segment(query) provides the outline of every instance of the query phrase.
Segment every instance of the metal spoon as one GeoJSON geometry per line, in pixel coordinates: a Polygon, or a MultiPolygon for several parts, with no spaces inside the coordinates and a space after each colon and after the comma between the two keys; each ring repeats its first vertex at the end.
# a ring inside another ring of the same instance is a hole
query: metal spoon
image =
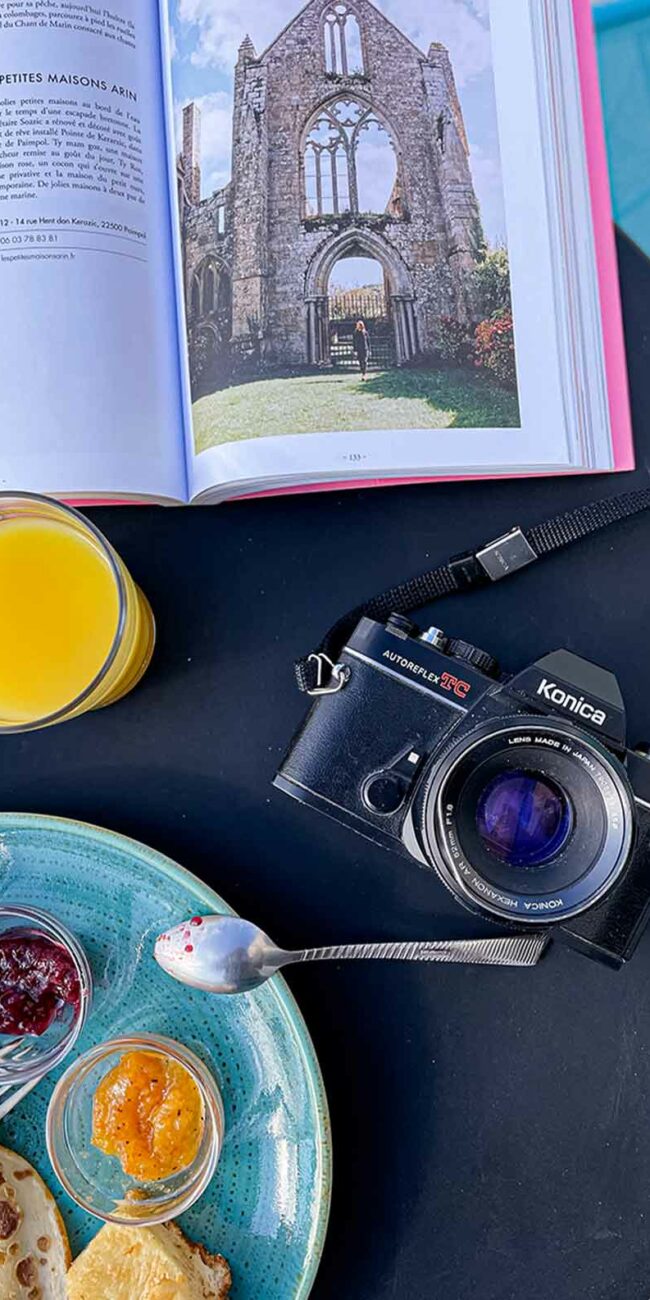
{"type": "Polygon", "coordinates": [[[231,994],[249,991],[263,983],[285,965],[308,961],[362,959],[408,960],[520,967],[532,967],[539,961],[548,942],[546,933],[516,934],[500,937],[419,942],[393,942],[345,945],[290,951],[281,950],[257,927],[250,922],[233,916],[209,915],[192,919],[165,932],[156,941],[154,955],[162,969],[181,982],[210,992],[231,994]]]}

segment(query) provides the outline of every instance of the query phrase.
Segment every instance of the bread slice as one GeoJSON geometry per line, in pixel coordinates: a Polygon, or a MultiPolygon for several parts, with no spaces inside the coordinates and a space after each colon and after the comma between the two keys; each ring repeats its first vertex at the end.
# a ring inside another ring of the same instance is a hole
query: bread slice
{"type": "Polygon", "coordinates": [[[13,1300],[17,1297],[36,1297],[40,1300],[66,1300],[66,1273],[71,1257],[66,1231],[52,1194],[38,1174],[26,1160],[8,1148],[0,1147],[0,1300],[13,1300]]]}
{"type": "Polygon", "coordinates": [[[231,1273],[227,1262],[221,1255],[211,1255],[200,1245],[189,1241],[175,1224],[169,1223],[148,1227],[135,1227],[106,1224],[73,1263],[67,1275],[68,1300],[196,1300],[226,1300],[230,1293],[231,1273]]]}

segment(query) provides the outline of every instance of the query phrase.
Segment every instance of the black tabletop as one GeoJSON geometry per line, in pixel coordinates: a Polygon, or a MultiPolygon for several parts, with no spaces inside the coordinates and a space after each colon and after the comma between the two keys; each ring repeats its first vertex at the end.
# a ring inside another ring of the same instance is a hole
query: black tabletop
{"type": "MultiPolygon", "coordinates": [[[[37,811],[83,819],[133,835],[185,864],[286,947],[357,939],[422,938],[477,929],[430,874],[366,842],[272,789],[272,775],[305,708],[293,685],[292,660],[315,643],[334,618],[365,596],[509,528],[647,480],[650,404],[650,262],[623,240],[619,246],[639,470],[632,476],[422,486],[294,497],[198,509],[112,509],[92,512],[152,599],[160,635],[155,660],[142,686],[119,705],[55,729],[2,741],[2,804],[6,809],[37,811]]],[[[539,969],[523,973],[376,963],[306,967],[289,975],[320,1058],[331,1108],[335,1157],[333,1216],[313,1300],[550,1300],[647,1300],[650,1290],[650,932],[627,968],[617,974],[557,944],[539,969]]],[[[438,604],[434,618],[447,629],[488,649],[511,669],[563,645],[616,670],[627,702],[631,740],[650,735],[650,522],[643,517],[610,530],[495,587],[438,604]]]]}

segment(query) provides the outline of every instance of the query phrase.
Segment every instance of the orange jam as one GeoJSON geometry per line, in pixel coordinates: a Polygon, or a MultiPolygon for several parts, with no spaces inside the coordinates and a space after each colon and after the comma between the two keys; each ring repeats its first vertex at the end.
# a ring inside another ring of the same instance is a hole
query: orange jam
{"type": "Polygon", "coordinates": [[[198,1087],[185,1067],[165,1055],[145,1050],[134,1050],[123,1055],[116,1066],[103,1078],[94,1095],[92,1141],[105,1154],[118,1157],[125,1173],[142,1182],[165,1179],[190,1165],[197,1155],[202,1137],[204,1119],[202,1099],[198,1087]]]}

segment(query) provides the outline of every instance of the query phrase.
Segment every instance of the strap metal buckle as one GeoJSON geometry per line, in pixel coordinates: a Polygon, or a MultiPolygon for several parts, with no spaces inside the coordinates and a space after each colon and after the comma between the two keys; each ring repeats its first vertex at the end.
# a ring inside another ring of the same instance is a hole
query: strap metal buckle
{"type": "Polygon", "coordinates": [[[494,540],[476,552],[475,557],[491,581],[496,581],[528,565],[538,558],[520,527],[514,527],[506,534],[494,540]]]}
{"type": "Polygon", "coordinates": [[[335,664],[326,654],[321,652],[309,654],[308,661],[315,660],[318,666],[317,682],[315,687],[305,692],[311,696],[322,696],[336,693],[342,689],[350,677],[350,670],[348,666],[340,663],[335,664]],[[323,685],[324,672],[327,668],[329,675],[329,680],[328,684],[323,685]]]}

